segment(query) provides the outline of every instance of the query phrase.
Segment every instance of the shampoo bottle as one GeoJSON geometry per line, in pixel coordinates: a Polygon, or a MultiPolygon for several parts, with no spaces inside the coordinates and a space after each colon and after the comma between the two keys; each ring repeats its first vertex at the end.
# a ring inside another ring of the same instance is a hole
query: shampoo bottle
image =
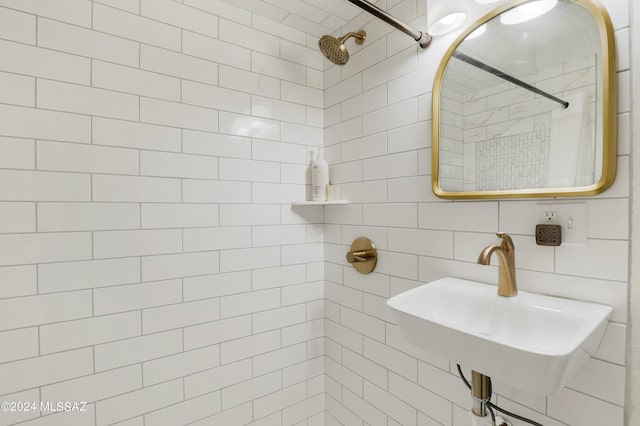
{"type": "Polygon", "coordinates": [[[313,164],[316,158],[316,152],[312,148],[309,152],[309,163],[307,168],[305,172],[306,192],[306,201],[313,201],[313,190],[312,192],[313,184],[313,174],[312,172],[313,164]]]}
{"type": "Polygon", "coordinates": [[[327,188],[329,181],[328,163],[323,157],[321,149],[312,163],[312,201],[327,201],[327,188]]]}

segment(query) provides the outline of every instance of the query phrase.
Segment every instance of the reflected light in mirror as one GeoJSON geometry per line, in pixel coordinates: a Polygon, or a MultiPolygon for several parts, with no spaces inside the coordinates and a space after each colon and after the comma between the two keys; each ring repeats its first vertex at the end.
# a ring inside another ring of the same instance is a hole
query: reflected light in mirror
{"type": "Polygon", "coordinates": [[[466,14],[462,12],[454,12],[442,18],[432,25],[428,32],[431,36],[439,36],[445,34],[454,30],[460,26],[466,19],[466,14]]]}
{"type": "Polygon", "coordinates": [[[559,0],[536,0],[517,7],[501,15],[500,18],[501,23],[508,25],[514,25],[528,21],[538,17],[552,10],[557,4],[559,0]]]}
{"type": "Polygon", "coordinates": [[[466,37],[466,40],[469,40],[474,39],[480,36],[486,32],[487,28],[487,24],[483,24],[471,33],[466,37]]]}

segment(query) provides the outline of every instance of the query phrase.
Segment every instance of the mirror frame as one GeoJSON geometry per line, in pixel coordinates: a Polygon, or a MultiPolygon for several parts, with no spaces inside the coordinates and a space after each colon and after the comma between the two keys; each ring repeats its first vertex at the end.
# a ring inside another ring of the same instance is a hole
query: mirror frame
{"type": "Polygon", "coordinates": [[[611,186],[615,179],[617,158],[617,95],[616,50],[613,26],[607,10],[594,0],[570,0],[583,6],[590,11],[597,24],[602,48],[602,63],[603,109],[602,126],[603,160],[602,174],[597,182],[592,185],[575,187],[516,189],[512,190],[470,191],[451,192],[443,190],[439,183],[439,153],[440,99],[442,79],[446,67],[455,51],[468,35],[484,24],[510,9],[532,0],[514,0],[496,8],[481,18],[461,33],[444,55],[436,73],[432,95],[432,190],[436,196],[446,199],[486,199],[519,198],[574,197],[595,195],[601,193],[611,186]]]}

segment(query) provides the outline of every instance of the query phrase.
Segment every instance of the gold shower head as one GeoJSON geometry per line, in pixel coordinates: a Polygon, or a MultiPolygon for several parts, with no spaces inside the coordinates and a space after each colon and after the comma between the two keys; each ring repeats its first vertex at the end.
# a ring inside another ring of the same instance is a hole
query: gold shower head
{"type": "Polygon", "coordinates": [[[350,32],[339,38],[336,38],[329,35],[324,35],[319,41],[319,47],[324,56],[333,63],[337,65],[345,65],[349,59],[349,54],[344,44],[346,40],[352,37],[356,38],[356,44],[361,45],[364,43],[366,37],[366,33],[363,29],[357,32],[350,32]]]}

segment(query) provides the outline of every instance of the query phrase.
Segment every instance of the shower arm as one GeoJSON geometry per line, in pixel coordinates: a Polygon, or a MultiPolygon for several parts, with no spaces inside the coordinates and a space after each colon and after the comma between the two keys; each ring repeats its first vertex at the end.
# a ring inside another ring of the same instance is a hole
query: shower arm
{"type": "Polygon", "coordinates": [[[387,23],[399,30],[412,37],[416,41],[417,41],[422,48],[427,48],[431,42],[432,38],[428,33],[424,32],[418,31],[400,21],[375,5],[365,0],[348,0],[348,1],[387,23]]]}
{"type": "Polygon", "coordinates": [[[363,32],[350,32],[346,34],[345,34],[340,38],[338,39],[341,44],[344,44],[348,39],[352,37],[356,39],[356,43],[360,45],[364,43],[365,35],[363,35],[363,32]]]}

